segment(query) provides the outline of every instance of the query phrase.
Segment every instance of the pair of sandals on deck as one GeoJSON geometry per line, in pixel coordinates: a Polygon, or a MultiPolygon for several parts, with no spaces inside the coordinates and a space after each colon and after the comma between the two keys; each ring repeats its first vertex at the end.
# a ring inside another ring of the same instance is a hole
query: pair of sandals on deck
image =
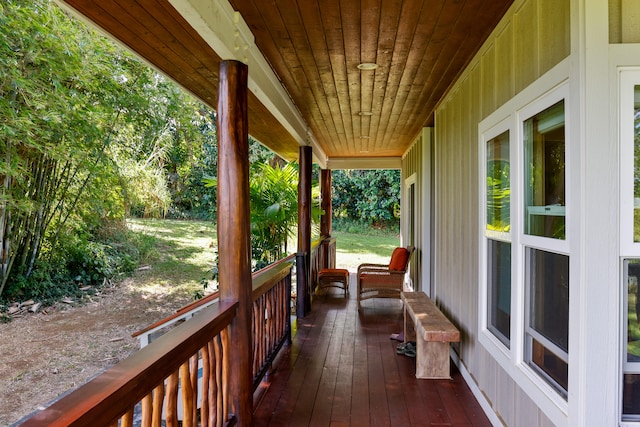
{"type": "Polygon", "coordinates": [[[396,349],[397,354],[402,355],[403,355],[414,358],[416,357],[416,342],[412,341],[410,341],[399,344],[396,349]]]}

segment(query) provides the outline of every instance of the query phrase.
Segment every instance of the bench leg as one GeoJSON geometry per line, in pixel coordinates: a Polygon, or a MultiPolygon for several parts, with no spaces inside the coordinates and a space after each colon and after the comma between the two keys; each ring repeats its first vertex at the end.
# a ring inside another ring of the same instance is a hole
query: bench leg
{"type": "Polygon", "coordinates": [[[414,322],[405,306],[403,310],[404,314],[404,342],[412,341],[416,341],[416,335],[415,331],[414,322]]]}
{"type": "Polygon", "coordinates": [[[416,378],[423,379],[451,379],[450,372],[450,346],[449,342],[429,342],[422,339],[418,339],[416,349],[416,378]]]}

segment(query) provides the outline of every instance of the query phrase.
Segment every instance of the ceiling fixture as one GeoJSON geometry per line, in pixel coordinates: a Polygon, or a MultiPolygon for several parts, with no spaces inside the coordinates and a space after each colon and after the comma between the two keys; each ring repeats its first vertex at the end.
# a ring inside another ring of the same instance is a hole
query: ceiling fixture
{"type": "Polygon", "coordinates": [[[357,65],[357,68],[363,71],[373,70],[377,69],[378,65],[374,63],[362,63],[357,65]]]}
{"type": "Polygon", "coordinates": [[[358,114],[358,115],[363,116],[372,116],[373,113],[369,111],[360,111],[358,114]]]}

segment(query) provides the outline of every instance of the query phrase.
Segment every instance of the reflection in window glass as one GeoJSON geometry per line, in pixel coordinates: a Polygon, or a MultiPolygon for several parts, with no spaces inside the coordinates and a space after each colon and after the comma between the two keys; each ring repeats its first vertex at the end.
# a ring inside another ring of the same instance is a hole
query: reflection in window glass
{"type": "Polygon", "coordinates": [[[623,420],[628,421],[635,421],[640,420],[640,374],[624,374],[623,395],[623,420]]]}
{"type": "Polygon", "coordinates": [[[568,348],[569,314],[569,256],[553,253],[527,247],[526,266],[526,271],[528,306],[528,318],[526,336],[526,361],[533,368],[546,380],[566,397],[566,392],[568,388],[568,348]]]}
{"type": "Polygon", "coordinates": [[[640,307],[639,290],[638,286],[640,275],[640,260],[631,260],[626,263],[627,275],[627,362],[640,363],[640,325],[639,321],[640,307]]]}
{"type": "Polygon", "coordinates": [[[524,164],[525,174],[525,233],[532,235],[561,239],[565,239],[565,125],[564,100],[556,104],[528,119],[523,123],[523,131],[525,154],[524,164]]]}
{"type": "Polygon", "coordinates": [[[634,86],[634,242],[640,242],[640,86],[634,86]]]}
{"type": "Polygon", "coordinates": [[[508,232],[510,227],[510,173],[509,150],[509,133],[508,131],[488,141],[486,149],[487,155],[486,173],[487,189],[486,197],[487,207],[487,217],[486,221],[488,230],[504,232],[508,232]]]}
{"type": "Polygon", "coordinates": [[[623,400],[623,419],[627,421],[636,421],[640,420],[640,312],[640,260],[636,259],[631,259],[624,262],[624,277],[626,288],[626,331],[627,340],[626,349],[626,361],[624,365],[623,400]]]}
{"type": "Polygon", "coordinates": [[[489,293],[488,320],[489,330],[508,347],[510,347],[510,320],[511,298],[511,244],[508,242],[504,242],[488,239],[488,276],[487,280],[489,293]]]}

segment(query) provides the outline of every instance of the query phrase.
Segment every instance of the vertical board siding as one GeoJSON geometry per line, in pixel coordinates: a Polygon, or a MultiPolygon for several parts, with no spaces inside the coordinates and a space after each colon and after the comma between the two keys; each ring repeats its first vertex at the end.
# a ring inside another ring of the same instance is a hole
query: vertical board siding
{"type": "Polygon", "coordinates": [[[610,43],[640,43],[640,3],[636,0],[609,0],[609,39],[610,43]]]}
{"type": "MultiPolygon", "coordinates": [[[[510,378],[508,374],[500,367],[496,365],[496,383],[500,385],[497,389],[497,397],[495,407],[496,411],[508,426],[524,425],[526,424],[515,424],[515,383],[510,378]]],[[[528,418],[526,422],[530,423],[532,418],[528,418]]]]}
{"type": "Polygon", "coordinates": [[[548,422],[536,406],[482,346],[477,343],[479,279],[478,249],[481,232],[479,228],[479,122],[570,54],[569,0],[518,0],[441,103],[435,113],[434,172],[434,263],[435,297],[440,308],[462,331],[462,340],[454,349],[482,392],[498,414],[510,425],[523,425],[534,417],[541,426],[548,422]]]}
{"type": "Polygon", "coordinates": [[[541,52],[540,59],[540,76],[565,58],[570,50],[570,37],[569,32],[561,32],[557,29],[570,29],[570,7],[569,2],[565,1],[549,0],[540,0],[538,3],[539,14],[540,19],[538,20],[539,30],[539,44],[541,52]],[[546,13],[543,11],[553,11],[553,13],[546,13]]]}
{"type": "Polygon", "coordinates": [[[511,65],[514,60],[514,47],[513,26],[510,21],[501,33],[497,36],[495,44],[496,62],[496,81],[506,83],[501,85],[496,85],[497,99],[498,105],[502,105],[514,96],[515,92],[514,80],[513,75],[514,69],[511,65]]]}
{"type": "MultiPolygon", "coordinates": [[[[412,283],[415,290],[422,290],[421,276],[420,274],[422,262],[422,246],[431,244],[428,242],[421,242],[422,226],[428,226],[428,224],[424,224],[424,217],[420,200],[420,194],[422,194],[422,174],[427,172],[422,170],[423,139],[421,133],[403,157],[402,162],[402,186],[403,198],[407,193],[407,189],[404,185],[406,179],[416,173],[415,188],[415,205],[414,230],[415,236],[414,240],[416,249],[411,261],[410,272],[412,283]]],[[[403,220],[408,222],[410,213],[404,212],[403,220]]],[[[410,229],[408,223],[404,229],[407,234],[410,229]]],[[[407,238],[410,236],[403,236],[407,238]]],[[[408,203],[408,201],[403,202],[408,203]]]]}
{"type": "MultiPolygon", "coordinates": [[[[523,4],[521,8],[517,11],[514,18],[515,28],[515,45],[516,53],[515,57],[516,63],[515,70],[516,84],[516,92],[523,89],[540,76],[539,71],[538,33],[537,18],[537,1],[529,0],[523,4]]],[[[547,53],[545,48],[543,54],[547,53]]]]}
{"type": "Polygon", "coordinates": [[[495,68],[496,64],[495,53],[495,48],[493,44],[491,44],[482,56],[481,62],[482,72],[481,76],[482,82],[482,95],[480,99],[482,103],[482,115],[483,117],[487,116],[496,109],[496,96],[495,96],[497,84],[496,83],[496,75],[495,68]]]}

